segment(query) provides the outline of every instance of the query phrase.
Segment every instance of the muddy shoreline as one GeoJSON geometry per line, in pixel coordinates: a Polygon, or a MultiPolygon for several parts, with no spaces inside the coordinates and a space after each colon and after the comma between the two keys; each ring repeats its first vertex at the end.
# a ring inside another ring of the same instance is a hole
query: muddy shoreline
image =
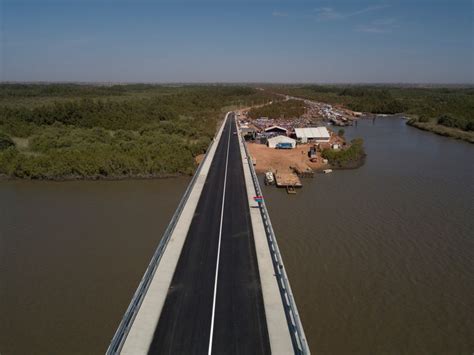
{"type": "Polygon", "coordinates": [[[469,143],[474,144],[474,135],[472,132],[464,131],[455,128],[447,127],[437,124],[430,122],[419,122],[417,119],[413,118],[407,120],[406,124],[412,127],[425,131],[437,134],[438,135],[450,138],[461,140],[469,143]]]}
{"type": "Polygon", "coordinates": [[[11,176],[0,174],[0,181],[38,181],[57,182],[80,181],[113,181],[136,180],[150,180],[167,179],[181,177],[191,177],[192,175],[185,174],[179,173],[174,174],[161,174],[139,175],[128,175],[106,176],[102,175],[86,176],[78,176],[74,175],[59,177],[21,177],[11,176]]]}

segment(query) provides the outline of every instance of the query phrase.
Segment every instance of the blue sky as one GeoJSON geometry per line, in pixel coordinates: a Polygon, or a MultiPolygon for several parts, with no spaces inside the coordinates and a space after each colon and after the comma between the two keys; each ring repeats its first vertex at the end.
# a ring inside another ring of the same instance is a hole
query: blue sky
{"type": "Polygon", "coordinates": [[[426,83],[474,83],[473,0],[351,1],[308,1],[288,0],[222,1],[68,0],[0,0],[0,81],[166,82],[409,82],[426,83]]]}

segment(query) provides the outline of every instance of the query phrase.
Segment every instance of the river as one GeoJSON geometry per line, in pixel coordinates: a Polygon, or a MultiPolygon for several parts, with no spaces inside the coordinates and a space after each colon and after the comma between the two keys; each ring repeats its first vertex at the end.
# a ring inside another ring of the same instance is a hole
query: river
{"type": "MultiPolygon", "coordinates": [[[[345,128],[347,137],[363,137],[368,155],[366,163],[361,169],[340,171],[303,180],[304,186],[294,197],[274,187],[264,187],[264,193],[309,343],[314,354],[380,353],[407,354],[471,354],[474,348],[474,276],[474,145],[442,137],[406,126],[401,118],[362,119],[357,126],[345,128]]],[[[100,354],[104,352],[129,302],[159,240],[188,182],[188,177],[163,180],[54,182],[2,181],[0,188],[0,354],[100,354]]]]}
{"type": "Polygon", "coordinates": [[[18,354],[103,354],[107,347],[166,227],[190,179],[185,177],[159,180],[51,182],[36,182],[20,181],[0,182],[0,351],[1,355],[18,354]]]}
{"type": "Polygon", "coordinates": [[[356,170],[337,171],[303,180],[303,188],[294,196],[288,196],[285,191],[269,187],[264,189],[269,211],[310,346],[314,353],[331,354],[463,354],[471,354],[474,349],[474,145],[442,137],[407,126],[403,119],[387,117],[361,120],[358,125],[344,129],[348,138],[364,137],[367,156],[366,165],[356,170]]]}

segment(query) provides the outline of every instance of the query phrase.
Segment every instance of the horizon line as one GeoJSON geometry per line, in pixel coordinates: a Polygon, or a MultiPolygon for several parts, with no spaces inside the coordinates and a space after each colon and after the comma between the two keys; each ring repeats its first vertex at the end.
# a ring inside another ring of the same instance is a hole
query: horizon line
{"type": "Polygon", "coordinates": [[[440,86],[444,85],[449,86],[474,86],[474,82],[389,82],[333,82],[329,81],[313,82],[300,82],[258,81],[87,81],[67,80],[61,81],[51,80],[53,81],[45,80],[19,81],[10,80],[0,80],[0,85],[11,84],[65,84],[88,85],[132,85],[136,84],[153,85],[395,85],[404,85],[421,86],[423,85],[440,86]]]}

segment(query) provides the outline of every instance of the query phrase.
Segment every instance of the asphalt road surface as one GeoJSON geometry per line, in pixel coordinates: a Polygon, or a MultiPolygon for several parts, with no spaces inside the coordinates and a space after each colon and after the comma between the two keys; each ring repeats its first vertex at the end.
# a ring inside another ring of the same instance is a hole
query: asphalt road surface
{"type": "Polygon", "coordinates": [[[242,164],[234,116],[229,115],[214,157],[171,283],[165,303],[148,354],[270,354],[270,347],[253,236],[242,164]]]}

